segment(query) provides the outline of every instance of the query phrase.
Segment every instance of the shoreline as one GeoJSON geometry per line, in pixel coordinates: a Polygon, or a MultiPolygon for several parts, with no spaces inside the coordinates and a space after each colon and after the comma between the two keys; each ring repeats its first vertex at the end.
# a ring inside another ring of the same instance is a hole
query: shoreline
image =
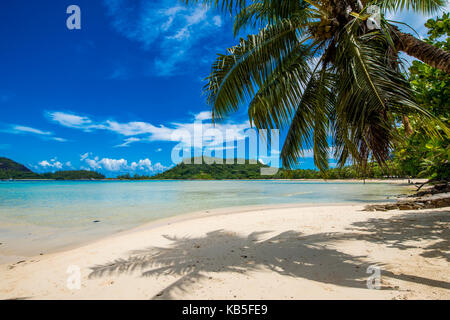
{"type": "MultiPolygon", "coordinates": [[[[59,245],[49,249],[41,246],[32,250],[35,253],[29,254],[20,254],[17,252],[7,255],[0,253],[0,266],[16,263],[20,261],[61,253],[100,242],[105,240],[112,239],[122,235],[130,234],[144,230],[151,230],[166,225],[170,225],[192,220],[200,219],[206,217],[212,217],[224,215],[230,215],[238,213],[245,213],[262,210],[281,209],[304,208],[322,207],[335,206],[339,207],[344,206],[361,205],[361,202],[347,202],[345,203],[297,203],[277,204],[259,205],[235,206],[193,211],[182,214],[178,214],[162,218],[158,218],[130,228],[121,229],[99,236],[92,236],[90,240],[77,241],[69,244],[59,245]],[[43,255],[39,253],[44,252],[43,255]]],[[[45,230],[48,228],[42,227],[37,228],[45,230]]]]}
{"type": "MultiPolygon", "coordinates": [[[[227,206],[210,209],[188,211],[172,214],[167,217],[160,217],[130,226],[124,226],[99,223],[95,228],[91,225],[69,229],[61,229],[54,227],[16,224],[16,222],[5,220],[6,225],[3,229],[2,239],[3,245],[0,242],[0,264],[8,263],[22,260],[42,254],[50,254],[76,248],[98,240],[119,234],[130,232],[136,229],[144,228],[149,225],[157,225],[164,224],[167,220],[171,223],[192,219],[191,217],[201,217],[207,215],[227,214],[237,212],[246,212],[261,209],[291,207],[304,207],[333,205],[340,206],[345,205],[368,204],[360,201],[349,201],[345,202],[322,202],[318,203],[308,202],[295,202],[280,204],[279,203],[267,204],[227,206]],[[7,225],[11,223],[11,231],[9,232],[7,225]],[[58,237],[61,232],[64,236],[58,237]]],[[[390,180],[390,184],[397,185],[405,187],[405,192],[412,191],[415,185],[404,183],[408,181],[398,180],[390,180]]],[[[333,180],[329,183],[362,183],[362,181],[356,180],[333,180]]],[[[293,180],[281,179],[272,181],[279,182],[299,181],[314,182],[325,182],[322,180],[293,180]]],[[[367,180],[368,184],[373,183],[386,183],[386,180],[367,180]]],[[[385,200],[390,203],[396,197],[405,196],[404,192],[385,200]]]]}
{"type": "Polygon", "coordinates": [[[429,180],[428,179],[418,178],[413,178],[409,179],[405,178],[397,178],[375,179],[353,179],[355,178],[347,179],[269,179],[220,179],[222,180],[216,179],[121,179],[111,178],[109,179],[84,179],[68,180],[48,179],[15,179],[11,180],[5,179],[0,179],[0,182],[31,182],[35,181],[40,182],[46,181],[51,182],[55,181],[60,182],[72,182],[76,181],[85,182],[97,182],[130,181],[140,181],[144,182],[155,181],[293,181],[316,182],[326,182],[343,183],[347,182],[352,183],[378,183],[401,184],[414,186],[414,183],[423,183],[429,180]],[[408,180],[411,180],[411,183],[408,183],[408,180]]]}
{"type": "Polygon", "coordinates": [[[300,206],[282,205],[247,207],[207,210],[161,219],[63,251],[30,258],[20,263],[0,265],[0,299],[24,297],[47,299],[225,299],[389,299],[418,298],[450,299],[450,281],[444,245],[450,223],[447,208],[418,211],[364,212],[362,204],[313,204],[304,204],[300,206]],[[382,290],[369,290],[365,286],[367,264],[383,266],[382,290]],[[82,280],[81,290],[70,290],[66,287],[67,269],[71,264],[81,267],[82,280]],[[427,229],[411,228],[414,223],[427,229]]]}

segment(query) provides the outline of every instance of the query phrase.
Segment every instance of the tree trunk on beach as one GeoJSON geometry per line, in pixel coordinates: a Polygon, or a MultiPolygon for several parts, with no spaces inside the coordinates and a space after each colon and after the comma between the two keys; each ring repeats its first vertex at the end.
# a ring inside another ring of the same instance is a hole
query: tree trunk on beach
{"type": "Polygon", "coordinates": [[[397,50],[404,52],[410,56],[414,57],[431,66],[438,69],[445,71],[446,73],[450,73],[450,52],[444,50],[418,39],[411,35],[397,30],[395,33],[398,37],[396,45],[397,45],[397,50]]]}

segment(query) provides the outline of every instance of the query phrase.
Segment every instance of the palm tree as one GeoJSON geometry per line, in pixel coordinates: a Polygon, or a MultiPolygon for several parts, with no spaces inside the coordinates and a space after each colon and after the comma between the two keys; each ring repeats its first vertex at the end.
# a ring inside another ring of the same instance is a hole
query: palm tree
{"type": "MultiPolygon", "coordinates": [[[[402,62],[397,53],[402,51],[446,72],[450,72],[450,53],[435,47],[404,33],[384,18],[382,13],[391,10],[411,9],[416,12],[425,13],[437,12],[445,0],[334,0],[250,0],[203,0],[204,4],[233,14],[235,36],[246,27],[261,29],[257,34],[250,35],[228,50],[227,54],[218,54],[205,88],[208,103],[212,106],[213,120],[221,119],[248,102],[248,112],[251,124],[260,129],[283,128],[290,124],[281,154],[283,165],[288,168],[295,164],[305,149],[313,148],[315,165],[321,170],[327,169],[330,146],[340,167],[350,160],[364,167],[370,155],[382,165],[388,158],[393,142],[399,138],[395,129],[397,119],[415,113],[429,119],[428,134],[439,135],[434,127],[436,123],[430,114],[415,103],[409,84],[402,74],[402,62]],[[379,25],[368,13],[369,5],[376,5],[381,11],[379,25]]],[[[199,0],[186,0],[188,4],[199,0]]]]}

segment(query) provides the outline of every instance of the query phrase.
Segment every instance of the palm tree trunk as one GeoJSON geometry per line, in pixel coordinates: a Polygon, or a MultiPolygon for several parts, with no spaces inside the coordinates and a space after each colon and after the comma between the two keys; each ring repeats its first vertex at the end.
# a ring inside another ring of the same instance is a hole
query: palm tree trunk
{"type": "Polygon", "coordinates": [[[404,52],[410,56],[414,57],[431,66],[438,69],[445,71],[446,73],[450,73],[450,52],[444,50],[422,41],[409,34],[401,32],[402,31],[395,30],[397,37],[397,50],[404,52]]]}

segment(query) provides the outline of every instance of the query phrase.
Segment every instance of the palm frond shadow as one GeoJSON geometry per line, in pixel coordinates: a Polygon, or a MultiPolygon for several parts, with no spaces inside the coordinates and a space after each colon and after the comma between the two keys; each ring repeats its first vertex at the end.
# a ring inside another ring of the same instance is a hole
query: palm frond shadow
{"type": "Polygon", "coordinates": [[[450,262],[450,211],[433,212],[431,211],[422,211],[413,214],[409,213],[396,216],[389,219],[370,219],[367,221],[353,223],[354,229],[368,234],[365,240],[373,242],[379,242],[381,241],[391,247],[403,250],[414,248],[418,248],[422,250],[421,256],[432,258],[440,258],[450,262]],[[424,247],[420,242],[422,240],[435,240],[435,243],[424,247]]]}
{"type": "Polygon", "coordinates": [[[328,247],[326,242],[340,236],[336,233],[324,233],[305,236],[296,231],[287,231],[264,240],[260,238],[269,232],[254,232],[246,237],[222,230],[216,230],[208,233],[205,237],[176,237],[164,236],[173,243],[168,247],[150,247],[146,249],[132,252],[128,259],[118,259],[110,263],[92,267],[90,278],[127,273],[140,272],[142,277],[165,275],[172,275],[181,276],[178,280],[165,289],[155,298],[168,299],[173,298],[174,291],[185,291],[193,284],[207,277],[207,274],[223,272],[246,273],[265,268],[282,275],[304,278],[324,283],[329,283],[347,287],[366,288],[367,266],[371,264],[363,261],[364,256],[352,256],[328,247]]]}
{"type": "MultiPolygon", "coordinates": [[[[203,237],[177,237],[165,236],[172,244],[167,247],[151,247],[141,250],[133,251],[127,259],[118,259],[110,263],[92,267],[90,278],[138,272],[144,277],[167,275],[179,276],[179,278],[154,298],[159,299],[174,299],[173,293],[187,291],[195,284],[214,273],[230,272],[246,274],[262,269],[267,269],[282,275],[307,279],[319,282],[357,288],[365,288],[367,276],[366,272],[368,265],[375,264],[381,267],[383,277],[423,284],[439,288],[450,289],[450,282],[401,273],[396,275],[378,262],[368,261],[367,256],[356,256],[344,253],[332,248],[331,243],[349,240],[359,240],[381,244],[402,250],[412,248],[420,248],[423,256],[443,259],[450,261],[449,253],[450,249],[450,211],[433,212],[429,211],[422,211],[413,214],[408,213],[388,218],[376,218],[353,223],[348,232],[322,233],[307,235],[291,230],[268,238],[269,231],[251,233],[247,237],[223,230],[211,231],[203,237]],[[420,241],[427,239],[436,241],[432,244],[424,247],[420,241]]],[[[391,289],[385,285],[383,289],[391,289]]]]}

